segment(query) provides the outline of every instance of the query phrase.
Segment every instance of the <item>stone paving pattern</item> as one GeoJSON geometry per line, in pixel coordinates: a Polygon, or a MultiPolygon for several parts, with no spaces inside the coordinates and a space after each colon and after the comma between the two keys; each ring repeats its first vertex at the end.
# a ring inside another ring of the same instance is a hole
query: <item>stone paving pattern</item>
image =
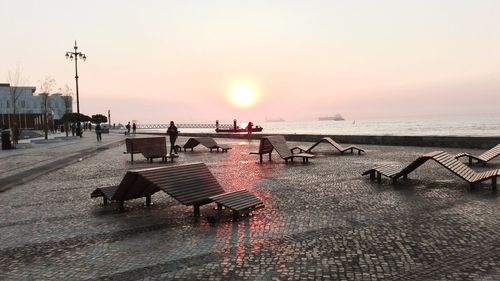
{"type": "MultiPolygon", "coordinates": [[[[318,156],[305,165],[298,161],[287,165],[273,152],[273,161],[258,165],[258,156],[247,154],[258,149],[258,141],[220,139],[216,141],[233,146],[229,153],[219,153],[200,147],[193,152],[181,153],[174,164],[146,163],[138,154],[132,166],[122,144],[0,194],[0,217],[0,280],[320,280],[500,280],[500,229],[498,196],[491,192],[489,182],[471,191],[469,185],[435,163],[427,163],[410,176],[410,180],[393,185],[388,179],[379,184],[359,175],[375,164],[398,162],[408,163],[418,156],[436,148],[373,146],[363,146],[368,153],[362,156],[328,152],[328,146],[320,146],[318,156]],[[144,199],[126,201],[126,212],[118,213],[116,203],[103,207],[101,199],[90,199],[90,193],[97,187],[118,184],[127,169],[204,161],[226,190],[248,189],[264,201],[266,207],[255,211],[249,217],[233,223],[231,211],[216,212],[214,204],[201,207],[203,218],[192,217],[192,208],[182,205],[163,192],[153,195],[153,206],[143,206],[144,199]]],[[[59,148],[74,152],[76,145],[89,147],[98,143],[85,139],[59,148]]],[[[42,147],[21,151],[12,159],[31,154],[47,154],[42,147]]],[[[500,161],[496,160],[486,167],[473,166],[478,171],[500,167],[500,161]]],[[[451,153],[461,152],[456,149],[445,149],[451,153]]],[[[31,158],[34,165],[41,159],[31,158]]],[[[179,143],[183,144],[187,138],[180,138],[179,143]]],[[[310,143],[290,143],[306,146],[310,143]]]]}

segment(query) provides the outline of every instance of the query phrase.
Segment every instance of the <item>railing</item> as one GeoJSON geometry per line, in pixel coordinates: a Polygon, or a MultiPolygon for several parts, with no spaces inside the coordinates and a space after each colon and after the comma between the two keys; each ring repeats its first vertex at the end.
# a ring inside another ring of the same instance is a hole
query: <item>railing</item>
{"type": "MultiPolygon", "coordinates": [[[[176,124],[176,127],[179,128],[216,128],[216,124],[176,124]]],[[[169,126],[169,124],[141,124],[136,127],[139,129],[167,129],[169,126]]],[[[233,128],[233,124],[219,124],[219,128],[233,128]]]]}

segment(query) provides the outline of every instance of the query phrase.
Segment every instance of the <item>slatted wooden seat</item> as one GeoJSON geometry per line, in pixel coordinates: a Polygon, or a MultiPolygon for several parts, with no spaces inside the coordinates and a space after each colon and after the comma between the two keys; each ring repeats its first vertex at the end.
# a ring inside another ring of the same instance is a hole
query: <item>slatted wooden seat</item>
{"type": "Polygon", "coordinates": [[[281,158],[285,160],[285,163],[288,163],[288,160],[293,161],[294,158],[302,158],[303,163],[308,163],[310,158],[314,158],[314,155],[306,153],[293,153],[292,149],[288,147],[284,136],[267,136],[262,138],[260,143],[258,152],[252,152],[249,154],[259,154],[260,158],[260,163],[262,163],[263,154],[269,154],[269,160],[271,160],[271,154],[274,149],[281,158]]]}
{"type": "Polygon", "coordinates": [[[358,154],[361,154],[361,152],[365,152],[364,150],[358,147],[354,146],[343,147],[332,139],[333,138],[328,137],[324,137],[310,147],[304,150],[304,149],[300,147],[296,147],[294,148],[298,148],[300,152],[304,152],[309,153],[313,150],[312,149],[319,145],[319,144],[324,143],[330,144],[332,146],[342,154],[345,152],[350,151],[351,154],[355,151],[353,150],[357,150],[358,154]]]}
{"type": "Polygon", "coordinates": [[[204,163],[192,163],[181,165],[166,167],[153,168],[142,171],[140,175],[148,184],[152,185],[165,192],[181,203],[188,206],[193,206],[195,216],[200,216],[200,206],[206,204],[213,202],[231,209],[235,218],[238,217],[240,212],[247,211],[264,203],[246,190],[226,193],[224,190],[204,163]]]}
{"type": "Polygon", "coordinates": [[[112,186],[97,188],[91,193],[91,198],[99,197],[103,197],[103,201],[104,205],[108,205],[108,201],[115,201],[119,203],[119,209],[122,211],[124,208],[124,201],[139,198],[146,197],[146,205],[151,205],[151,195],[161,190],[157,186],[151,185],[144,181],[139,175],[142,170],[131,170],[127,172],[118,186],[112,186]]]}
{"type": "Polygon", "coordinates": [[[166,141],[165,137],[147,137],[143,138],[127,138],[125,141],[126,147],[126,151],[123,153],[127,153],[131,155],[131,164],[134,160],[133,155],[140,153],[148,160],[146,161],[152,162],[153,158],[161,158],[165,162],[169,157],[173,163],[173,155],[167,154],[166,141]]]}
{"type": "Polygon", "coordinates": [[[492,160],[500,155],[500,144],[499,144],[494,147],[478,156],[473,155],[468,153],[462,153],[455,155],[455,159],[459,159],[463,157],[468,157],[469,163],[469,164],[473,164],[473,159],[477,161],[477,163],[479,163],[485,165],[490,161],[492,160]]]}
{"type": "Polygon", "coordinates": [[[222,152],[228,152],[228,150],[232,148],[231,147],[227,145],[223,144],[218,144],[213,138],[209,137],[198,137],[194,138],[190,138],[182,147],[185,151],[190,148],[192,152],[194,148],[200,144],[210,149],[210,153],[211,152],[215,149],[219,152],[219,148],[222,152]]]}
{"type": "Polygon", "coordinates": [[[492,190],[496,192],[497,186],[497,177],[500,176],[500,169],[493,170],[477,173],[449,154],[442,151],[434,151],[418,158],[407,166],[402,168],[389,165],[378,166],[366,171],[361,174],[364,175],[370,175],[370,179],[375,179],[376,176],[378,182],[381,182],[381,174],[392,179],[394,183],[401,177],[407,178],[408,174],[416,169],[429,160],[433,160],[462,179],[470,184],[472,189],[475,184],[481,182],[491,179],[492,181],[492,190]]]}

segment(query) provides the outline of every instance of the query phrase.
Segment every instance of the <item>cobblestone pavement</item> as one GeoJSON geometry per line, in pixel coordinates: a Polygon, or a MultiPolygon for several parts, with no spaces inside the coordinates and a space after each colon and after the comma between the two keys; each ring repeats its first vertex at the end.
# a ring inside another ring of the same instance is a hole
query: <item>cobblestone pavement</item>
{"type": "MultiPolygon", "coordinates": [[[[359,175],[375,163],[410,162],[419,155],[436,149],[434,148],[363,146],[368,152],[364,155],[344,155],[328,152],[328,146],[320,146],[318,156],[305,165],[299,161],[287,165],[273,153],[273,161],[260,165],[256,156],[247,153],[258,149],[258,141],[220,140],[234,148],[227,153],[217,153],[201,147],[192,152],[181,153],[174,164],[147,163],[137,156],[133,166],[128,162],[129,156],[122,153],[124,146],[115,147],[0,194],[0,229],[1,233],[0,256],[0,279],[5,280],[262,280],[500,280],[500,241],[499,200],[487,183],[471,191],[469,185],[434,163],[427,163],[410,176],[410,180],[394,185],[385,179],[380,185],[359,175]],[[249,217],[233,223],[229,210],[218,213],[211,204],[202,206],[202,219],[192,218],[192,208],[184,206],[161,191],[153,196],[153,206],[143,207],[144,199],[127,201],[125,212],[119,213],[116,205],[102,206],[102,200],[90,199],[90,192],[95,188],[119,183],[127,169],[179,164],[204,161],[226,190],[248,189],[264,201],[266,207],[255,211],[249,217]]],[[[472,167],[479,171],[500,167],[500,160],[485,167],[472,167]]],[[[455,149],[445,149],[451,153],[460,152],[455,149]]]]}

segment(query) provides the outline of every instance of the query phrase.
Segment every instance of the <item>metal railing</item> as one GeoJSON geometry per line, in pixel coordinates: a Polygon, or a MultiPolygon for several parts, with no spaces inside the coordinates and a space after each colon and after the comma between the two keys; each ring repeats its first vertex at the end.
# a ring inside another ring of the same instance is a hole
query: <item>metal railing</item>
{"type": "MultiPolygon", "coordinates": [[[[176,124],[176,127],[179,128],[216,128],[216,124],[176,124]]],[[[136,127],[139,129],[167,129],[169,126],[169,124],[141,124],[136,127]]],[[[219,124],[219,128],[233,128],[233,124],[219,124]]]]}

